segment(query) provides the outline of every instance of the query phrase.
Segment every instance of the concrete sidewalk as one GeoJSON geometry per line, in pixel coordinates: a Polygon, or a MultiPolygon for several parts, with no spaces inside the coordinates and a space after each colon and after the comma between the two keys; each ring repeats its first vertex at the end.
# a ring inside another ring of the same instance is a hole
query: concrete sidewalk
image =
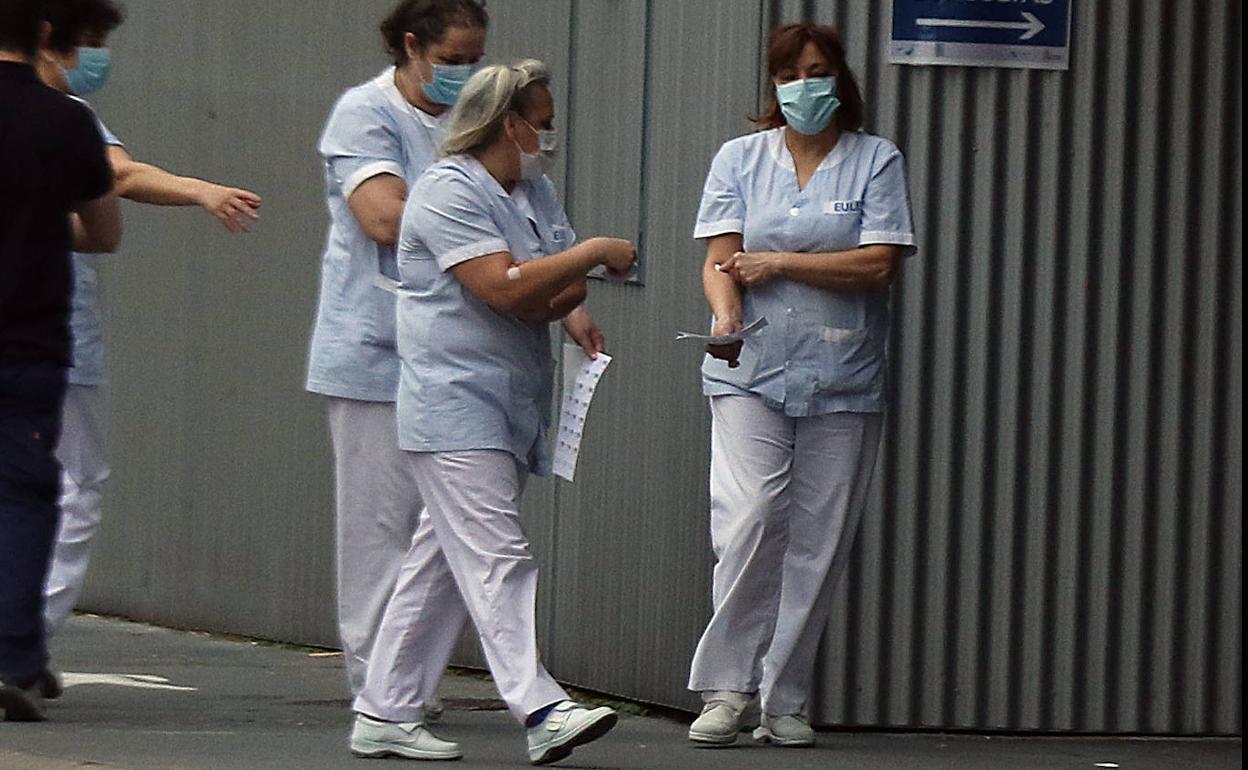
{"type": "MultiPolygon", "coordinates": [[[[88,767],[133,770],[316,770],[332,768],[427,767],[436,765],[395,760],[382,764],[353,758],[345,747],[350,717],[341,660],[292,649],[89,617],[74,618],[56,644],[57,665],[66,671],[67,691],[61,700],[49,704],[50,722],[35,724],[0,723],[0,767],[4,770],[65,770],[88,767]]],[[[1121,767],[1125,770],[1241,768],[1242,746],[1239,740],[1159,740],[1026,738],[833,732],[821,732],[816,750],[782,750],[751,745],[744,734],[738,749],[698,750],[686,745],[684,724],[670,719],[626,716],[609,736],[580,750],[556,767],[679,770],[860,768],[864,769],[975,770],[1121,767]]],[[[442,694],[449,707],[438,734],[462,743],[466,756],[455,769],[527,767],[523,732],[503,709],[491,682],[477,676],[459,675],[444,679],[442,694]]]]}

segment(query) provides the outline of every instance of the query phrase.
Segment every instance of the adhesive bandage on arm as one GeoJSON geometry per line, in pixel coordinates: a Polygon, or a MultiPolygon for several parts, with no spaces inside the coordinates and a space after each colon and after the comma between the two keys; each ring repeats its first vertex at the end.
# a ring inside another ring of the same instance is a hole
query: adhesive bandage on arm
{"type": "Polygon", "coordinates": [[[520,280],[521,276],[521,271],[519,266],[513,266],[508,269],[506,274],[508,279],[512,281],[520,280]]]}

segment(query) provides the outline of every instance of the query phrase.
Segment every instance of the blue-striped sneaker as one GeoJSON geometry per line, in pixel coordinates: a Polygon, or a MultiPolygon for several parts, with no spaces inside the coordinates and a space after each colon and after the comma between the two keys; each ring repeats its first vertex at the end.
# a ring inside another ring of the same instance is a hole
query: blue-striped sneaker
{"type": "Polygon", "coordinates": [[[528,751],[530,762],[535,765],[542,765],[558,761],[569,756],[574,748],[598,739],[611,730],[617,722],[619,716],[613,709],[606,707],[593,708],[581,705],[569,700],[564,700],[556,705],[541,723],[527,730],[528,751]]]}

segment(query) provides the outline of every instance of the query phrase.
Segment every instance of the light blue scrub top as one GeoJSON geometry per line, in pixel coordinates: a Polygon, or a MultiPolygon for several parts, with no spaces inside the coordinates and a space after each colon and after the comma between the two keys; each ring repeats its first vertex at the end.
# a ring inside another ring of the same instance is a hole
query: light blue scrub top
{"type": "MultiPolygon", "coordinates": [[[[73,257],[74,279],[70,322],[73,344],[72,354],[73,365],[68,374],[68,382],[73,385],[94,386],[103,385],[106,381],[102,321],[98,300],[97,255],[74,252],[73,257]]],[[[96,117],[97,126],[106,145],[122,147],[122,142],[96,117]]],[[[79,99],[85,106],[90,107],[88,103],[79,99]]]]}
{"type": "Polygon", "coordinates": [[[358,185],[379,174],[390,174],[403,179],[409,189],[422,172],[436,160],[442,137],[444,116],[432,117],[409,104],[394,85],[394,68],[389,68],[374,79],[346,91],[333,109],[320,141],[319,150],[324,159],[327,201],[331,222],[323,257],[319,305],[311,342],[306,388],[313,393],[364,401],[394,402],[400,365],[396,349],[394,295],[377,285],[379,275],[397,278],[394,247],[384,247],[367,237],[347,204],[358,185]]]}
{"type": "MultiPolygon", "coordinates": [[[[836,252],[874,244],[902,245],[906,257],[914,253],[915,238],[902,154],[889,140],[858,132],[845,132],[803,190],[799,190],[793,160],[784,143],[784,127],[743,136],[725,143],[714,159],[704,189],[694,234],[696,240],[729,233],[742,233],[745,252],[836,252]]],[[[840,293],[786,280],[775,280],[742,291],[745,324],[765,316],[770,324],[743,344],[739,368],[729,368],[726,362],[707,356],[701,369],[705,395],[752,394],[760,396],[768,406],[789,416],[807,416],[841,412],[882,412],[885,407],[885,351],[888,334],[888,292],[840,293]]]]}
{"type": "Polygon", "coordinates": [[[398,347],[402,362],[397,409],[400,448],[410,451],[431,452],[491,449],[509,452],[535,475],[548,475],[551,469],[550,428],[554,372],[548,323],[529,323],[492,309],[460,284],[449,271],[456,264],[506,250],[517,263],[567,250],[576,238],[549,178],[521,182],[508,194],[477,160],[461,154],[434,164],[414,185],[405,210],[398,259],[401,283],[398,298],[398,347]]]}

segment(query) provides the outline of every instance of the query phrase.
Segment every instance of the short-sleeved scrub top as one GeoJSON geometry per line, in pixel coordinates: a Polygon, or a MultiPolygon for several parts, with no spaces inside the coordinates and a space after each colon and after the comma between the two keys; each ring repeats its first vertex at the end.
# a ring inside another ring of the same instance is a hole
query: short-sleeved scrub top
{"type": "Polygon", "coordinates": [[[335,106],[320,139],[319,149],[324,161],[327,200],[331,223],[323,255],[319,305],[311,343],[306,388],[313,393],[364,401],[394,402],[400,368],[396,348],[394,295],[379,283],[379,275],[396,279],[395,248],[381,245],[367,237],[347,204],[352,193],[365,181],[383,173],[402,178],[409,188],[438,155],[445,115],[434,117],[410,105],[394,85],[394,68],[389,68],[374,79],[344,92],[335,106]]]}
{"type": "Polygon", "coordinates": [[[490,254],[509,251],[513,261],[521,263],[567,250],[576,239],[550,180],[520,181],[509,194],[477,160],[464,155],[450,157],[430,167],[413,188],[405,210],[399,250],[398,345],[402,365],[397,405],[400,448],[418,452],[496,450],[509,452],[532,473],[545,476],[551,471],[550,429],[554,371],[548,323],[531,323],[493,309],[463,286],[450,271],[455,265],[490,254]]]}
{"type": "MultiPolygon", "coordinates": [[[[715,157],[704,188],[694,235],[697,240],[735,232],[742,235],[744,252],[837,252],[875,244],[898,245],[908,257],[916,248],[903,158],[899,150],[886,139],[858,132],[845,132],[803,189],[799,189],[793,160],[784,142],[784,127],[736,138],[724,144],[715,157]]],[[[738,368],[729,368],[727,362],[707,356],[701,369],[705,395],[751,394],[762,398],[769,407],[794,417],[843,412],[883,412],[885,405],[885,351],[888,332],[888,298],[887,291],[846,293],[827,290],[788,280],[775,280],[743,290],[743,320],[747,325],[764,316],[769,324],[744,344],[738,368]]]]}
{"type": "MultiPolygon", "coordinates": [[[[68,374],[68,382],[75,385],[92,386],[103,385],[106,381],[104,340],[99,302],[97,267],[98,255],[79,253],[73,253],[74,279],[70,323],[73,345],[72,349],[73,365],[68,374]]],[[[123,143],[96,117],[96,123],[105,144],[111,146],[124,147],[123,143]]]]}

